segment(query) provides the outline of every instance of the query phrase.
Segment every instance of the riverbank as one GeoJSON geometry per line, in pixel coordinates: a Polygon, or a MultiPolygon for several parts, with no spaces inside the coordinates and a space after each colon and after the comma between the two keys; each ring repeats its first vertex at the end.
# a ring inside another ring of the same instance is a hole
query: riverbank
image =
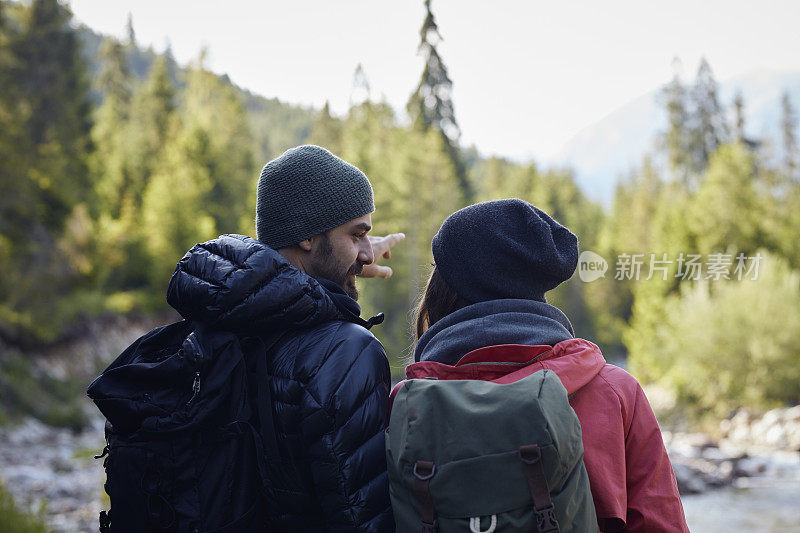
{"type": "Polygon", "coordinates": [[[114,316],[88,321],[60,343],[23,354],[0,343],[0,384],[6,387],[0,412],[0,435],[0,478],[20,509],[37,513],[42,505],[48,526],[54,532],[84,532],[97,530],[98,516],[104,496],[103,488],[104,474],[101,461],[92,459],[105,445],[102,416],[85,395],[86,386],[118,354],[135,339],[157,325],[179,318],[172,314],[161,316],[114,316]],[[40,419],[66,423],[56,425],[42,423],[40,419]],[[69,416],[51,416],[65,411],[69,416]],[[63,389],[53,394],[52,387],[63,389]]]}
{"type": "Polygon", "coordinates": [[[796,462],[783,464],[778,460],[772,462],[768,470],[755,477],[741,479],[731,486],[708,491],[698,494],[681,496],[688,525],[693,533],[727,533],[733,531],[752,531],[762,533],[794,533],[800,530],[800,470],[796,462]]]}
{"type": "Polygon", "coordinates": [[[698,494],[720,487],[747,487],[749,479],[757,477],[781,479],[785,478],[792,479],[792,472],[800,467],[800,405],[789,408],[774,409],[761,416],[755,416],[745,409],[741,409],[732,417],[721,422],[718,440],[702,433],[674,433],[666,430],[662,433],[676,476],[681,494],[698,494]]]}
{"type": "MultiPolygon", "coordinates": [[[[91,458],[104,447],[103,418],[82,392],[90,379],[130,342],[154,326],[168,322],[176,317],[144,318],[118,317],[111,320],[90,325],[87,331],[71,340],[30,356],[32,373],[50,376],[61,382],[72,380],[81,383],[75,401],[88,424],[79,432],[51,426],[29,417],[14,425],[0,426],[0,477],[20,508],[35,512],[45,503],[45,518],[53,532],[83,532],[96,530],[99,511],[109,505],[102,488],[105,476],[101,461],[91,458]]],[[[664,431],[663,435],[685,505],[688,521],[694,532],[741,530],[741,524],[758,531],[800,531],[800,517],[797,510],[800,492],[800,406],[774,410],[759,416],[742,409],[728,420],[722,421],[714,438],[704,434],[664,431]],[[714,523],[729,524],[728,528],[715,528],[714,523]]]]}
{"type": "Polygon", "coordinates": [[[50,531],[69,533],[96,531],[103,494],[104,473],[101,461],[92,459],[104,447],[103,421],[96,416],[80,434],[68,429],[49,427],[34,419],[28,419],[18,426],[0,428],[0,477],[21,510],[36,513],[44,504],[44,515],[50,531]]]}
{"type": "MultiPolygon", "coordinates": [[[[679,484],[691,530],[697,532],[719,532],[741,529],[740,525],[751,524],[746,528],[758,531],[800,531],[800,513],[796,504],[800,499],[800,453],[786,448],[793,441],[787,440],[781,448],[779,440],[762,441],[757,445],[747,445],[748,440],[764,427],[763,419],[770,421],[771,427],[778,423],[790,435],[793,412],[780,411],[764,417],[750,417],[747,426],[751,431],[738,430],[718,442],[703,434],[662,432],[679,484]]],[[[101,461],[92,459],[93,454],[99,454],[104,444],[102,419],[95,416],[85,430],[79,433],[47,426],[31,418],[16,427],[0,428],[0,474],[8,490],[23,509],[35,511],[45,502],[45,516],[51,531],[69,533],[96,530],[99,510],[108,506],[102,489],[104,474],[101,461]]],[[[771,430],[775,436],[780,430],[771,430]]]]}

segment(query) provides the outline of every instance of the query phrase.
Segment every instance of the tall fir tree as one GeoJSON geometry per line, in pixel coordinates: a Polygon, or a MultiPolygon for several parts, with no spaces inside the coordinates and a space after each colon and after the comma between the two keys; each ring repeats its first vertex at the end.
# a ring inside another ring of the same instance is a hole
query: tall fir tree
{"type": "Polygon", "coordinates": [[[709,63],[706,59],[702,57],[697,73],[696,78],[689,94],[691,103],[690,130],[690,141],[692,156],[691,165],[694,172],[698,174],[705,170],[711,155],[727,137],[727,127],[725,121],[723,108],[719,102],[718,87],[709,63]]]}
{"type": "Polygon", "coordinates": [[[735,254],[741,251],[751,255],[765,241],[761,229],[762,222],[766,214],[765,199],[755,181],[755,156],[743,144],[723,144],[711,157],[705,177],[690,205],[687,222],[691,231],[696,237],[696,253],[707,254],[728,252],[735,254]]]}
{"type": "Polygon", "coordinates": [[[431,0],[425,0],[426,15],[420,30],[420,43],[417,51],[424,57],[425,64],[419,84],[407,103],[407,109],[415,127],[424,130],[431,128],[438,131],[445,142],[445,148],[455,168],[463,203],[472,203],[475,195],[474,189],[468,178],[458,145],[461,133],[455,115],[454,105],[452,99],[452,81],[436,47],[442,39],[431,9],[431,0]]]}
{"type": "Polygon", "coordinates": [[[207,132],[196,124],[186,128],[181,127],[179,119],[175,121],[154,173],[148,183],[143,199],[142,229],[148,236],[146,246],[150,255],[149,278],[154,291],[162,291],[176,263],[187,250],[196,243],[211,239],[217,235],[217,228],[213,217],[208,214],[208,194],[213,186],[211,171],[214,164],[211,154],[211,140],[207,132]]]}
{"type": "Polygon", "coordinates": [[[734,141],[742,143],[745,141],[744,127],[745,123],[744,110],[744,99],[741,91],[737,91],[733,101],[734,111],[734,141]]]}
{"type": "MultiPolygon", "coordinates": [[[[155,61],[145,81],[137,85],[127,104],[122,100],[108,96],[98,111],[93,134],[98,149],[92,159],[92,167],[98,175],[96,190],[100,204],[95,211],[97,216],[95,282],[102,291],[112,294],[116,291],[142,291],[146,294],[152,280],[152,258],[149,244],[151,236],[143,222],[146,217],[145,194],[157,169],[163,167],[164,149],[175,120],[175,90],[168,74],[166,59],[160,55],[155,61]]],[[[130,50],[128,48],[124,64],[130,64],[130,50]]],[[[107,68],[114,70],[125,70],[120,66],[107,68]]]]}
{"type": "MultiPolygon", "coordinates": [[[[3,193],[0,197],[0,268],[4,273],[13,272],[20,266],[14,261],[16,244],[23,238],[27,230],[24,224],[19,223],[20,219],[30,220],[34,217],[30,214],[23,215],[20,211],[31,211],[27,192],[30,184],[28,180],[20,179],[22,165],[18,157],[17,142],[19,138],[20,120],[16,103],[18,90],[15,84],[13,59],[9,49],[9,44],[14,38],[7,14],[8,6],[5,0],[0,0],[0,88],[0,132],[0,189],[3,193]]],[[[12,289],[8,275],[0,276],[0,314],[4,311],[9,302],[9,297],[12,289]]],[[[5,317],[0,317],[0,334],[4,329],[5,317]]]]}
{"type": "Polygon", "coordinates": [[[471,166],[472,182],[478,184],[478,194],[476,200],[485,201],[504,198],[514,198],[529,199],[533,197],[535,185],[540,178],[535,164],[519,165],[507,159],[498,157],[491,157],[487,159],[479,159],[471,166]]]}
{"type": "Polygon", "coordinates": [[[124,46],[116,39],[106,39],[100,47],[99,56],[102,66],[97,82],[99,89],[105,97],[103,102],[96,112],[92,135],[95,150],[90,160],[92,172],[95,176],[97,198],[93,210],[95,215],[106,212],[118,217],[122,202],[130,188],[130,160],[128,151],[129,135],[128,121],[130,114],[132,81],[124,46]]]}
{"type": "Polygon", "coordinates": [[[0,0],[0,88],[0,162],[0,187],[4,193],[0,197],[0,240],[3,253],[0,253],[0,260],[10,258],[9,247],[15,234],[24,235],[26,227],[14,223],[21,218],[31,219],[33,215],[21,216],[20,210],[28,210],[32,207],[25,191],[29,185],[29,180],[21,179],[22,172],[18,144],[20,140],[22,118],[20,114],[20,88],[15,77],[15,61],[9,46],[16,38],[16,32],[8,18],[7,11],[9,7],[5,0],[0,0]]]}
{"type": "Polygon", "coordinates": [[[0,175],[3,185],[3,197],[0,203],[2,263],[4,279],[0,286],[0,329],[6,329],[6,338],[21,341],[53,337],[58,331],[58,314],[52,304],[54,297],[68,293],[79,281],[82,269],[74,267],[83,261],[72,262],[62,243],[66,233],[76,234],[86,217],[85,202],[93,186],[87,168],[87,155],[91,148],[89,136],[90,112],[86,66],[81,55],[78,36],[71,24],[71,11],[56,0],[35,0],[26,4],[2,4],[4,10],[11,5],[15,11],[14,22],[4,20],[0,38],[0,78],[3,83],[0,99],[0,140],[2,161],[0,175]],[[44,325],[47,314],[52,316],[50,328],[44,325]]]}
{"type": "Polygon", "coordinates": [[[251,136],[244,106],[235,92],[232,85],[206,69],[204,63],[205,51],[188,73],[181,115],[184,128],[203,132],[208,137],[207,152],[209,177],[211,184],[204,211],[212,217],[218,230],[223,233],[253,233],[253,215],[255,208],[255,189],[253,181],[256,171],[251,142],[251,136]]]}
{"type": "Polygon", "coordinates": [[[133,17],[131,12],[129,12],[127,17],[126,26],[126,45],[130,47],[135,47],[137,44],[136,35],[133,22],[133,17]]]}
{"type": "Polygon", "coordinates": [[[98,57],[101,67],[96,83],[99,90],[106,97],[110,96],[121,102],[129,102],[132,90],[131,72],[128,63],[124,45],[114,38],[107,38],[102,43],[98,52],[98,57]]]}
{"type": "Polygon", "coordinates": [[[668,124],[663,140],[663,146],[666,151],[670,169],[674,178],[684,181],[688,178],[690,156],[689,149],[689,136],[688,129],[689,115],[687,107],[687,91],[681,80],[677,71],[678,59],[674,61],[676,68],[676,72],[671,82],[662,89],[661,96],[667,112],[668,124]]]}
{"type": "Polygon", "coordinates": [[[371,87],[364,68],[360,62],[354,72],[349,102],[351,108],[362,104],[371,100],[371,87]]]}
{"type": "Polygon", "coordinates": [[[137,88],[133,95],[131,104],[129,149],[131,153],[132,168],[131,173],[131,189],[133,201],[139,203],[150,176],[158,162],[159,154],[166,140],[175,107],[176,90],[169,75],[167,58],[159,55],[153,64],[146,81],[137,88]]]}
{"type": "Polygon", "coordinates": [[[312,126],[311,132],[309,136],[309,142],[323,147],[335,154],[340,154],[341,150],[342,122],[331,114],[329,104],[327,100],[312,126]]]}
{"type": "Polygon", "coordinates": [[[790,179],[796,179],[796,172],[798,165],[798,152],[797,129],[798,121],[797,112],[792,103],[788,91],[784,91],[781,100],[781,129],[782,145],[784,161],[783,163],[784,171],[790,179]]]}
{"type": "Polygon", "coordinates": [[[30,163],[28,178],[35,182],[41,205],[41,218],[50,229],[60,228],[73,206],[84,197],[90,186],[86,169],[86,156],[89,149],[90,107],[86,66],[80,52],[79,41],[75,31],[70,25],[72,15],[68,8],[55,0],[35,0],[23,11],[22,30],[10,44],[10,50],[14,60],[14,77],[25,107],[23,126],[24,145],[19,146],[30,163]]]}

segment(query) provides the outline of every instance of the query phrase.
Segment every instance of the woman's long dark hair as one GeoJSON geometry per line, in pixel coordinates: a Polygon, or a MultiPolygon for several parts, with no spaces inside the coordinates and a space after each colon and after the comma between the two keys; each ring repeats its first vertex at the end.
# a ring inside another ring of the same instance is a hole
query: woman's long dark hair
{"type": "Polygon", "coordinates": [[[434,265],[423,295],[415,311],[416,325],[416,333],[415,344],[424,332],[434,324],[446,316],[470,304],[471,303],[461,297],[448,285],[439,271],[434,265]]]}

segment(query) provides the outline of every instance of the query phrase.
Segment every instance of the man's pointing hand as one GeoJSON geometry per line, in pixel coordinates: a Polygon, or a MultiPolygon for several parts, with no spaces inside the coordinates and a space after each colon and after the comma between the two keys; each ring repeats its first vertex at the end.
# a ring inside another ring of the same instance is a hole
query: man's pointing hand
{"type": "Polygon", "coordinates": [[[391,256],[391,248],[396,244],[405,239],[404,233],[395,233],[383,237],[367,236],[373,248],[374,259],[373,263],[368,265],[364,265],[362,271],[358,276],[368,278],[378,277],[383,278],[389,278],[392,274],[392,269],[387,266],[383,266],[376,264],[379,258],[389,259],[391,256]]]}

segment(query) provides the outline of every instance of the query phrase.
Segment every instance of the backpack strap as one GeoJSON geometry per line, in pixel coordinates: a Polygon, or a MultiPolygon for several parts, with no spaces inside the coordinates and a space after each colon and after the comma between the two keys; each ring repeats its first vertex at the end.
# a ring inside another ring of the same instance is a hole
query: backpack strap
{"type": "Polygon", "coordinates": [[[262,439],[266,439],[264,447],[264,454],[270,463],[279,460],[278,443],[274,424],[270,380],[267,370],[267,360],[273,349],[286,333],[282,333],[272,337],[260,352],[256,354],[255,375],[256,381],[255,385],[256,389],[257,410],[258,414],[262,439]]]}
{"type": "Polygon", "coordinates": [[[541,460],[541,451],[538,445],[526,445],[519,448],[519,455],[528,483],[534,506],[534,512],[537,519],[539,533],[559,533],[559,526],[555,514],[546,477],[541,460]]]}
{"type": "Polygon", "coordinates": [[[422,533],[436,533],[438,526],[437,520],[429,485],[431,479],[435,473],[435,465],[432,461],[416,461],[413,471],[414,478],[414,492],[422,508],[421,519],[422,533]]]}
{"type": "Polygon", "coordinates": [[[391,391],[389,395],[389,416],[391,412],[395,398],[402,387],[408,380],[402,380],[396,384],[391,391]]]}

